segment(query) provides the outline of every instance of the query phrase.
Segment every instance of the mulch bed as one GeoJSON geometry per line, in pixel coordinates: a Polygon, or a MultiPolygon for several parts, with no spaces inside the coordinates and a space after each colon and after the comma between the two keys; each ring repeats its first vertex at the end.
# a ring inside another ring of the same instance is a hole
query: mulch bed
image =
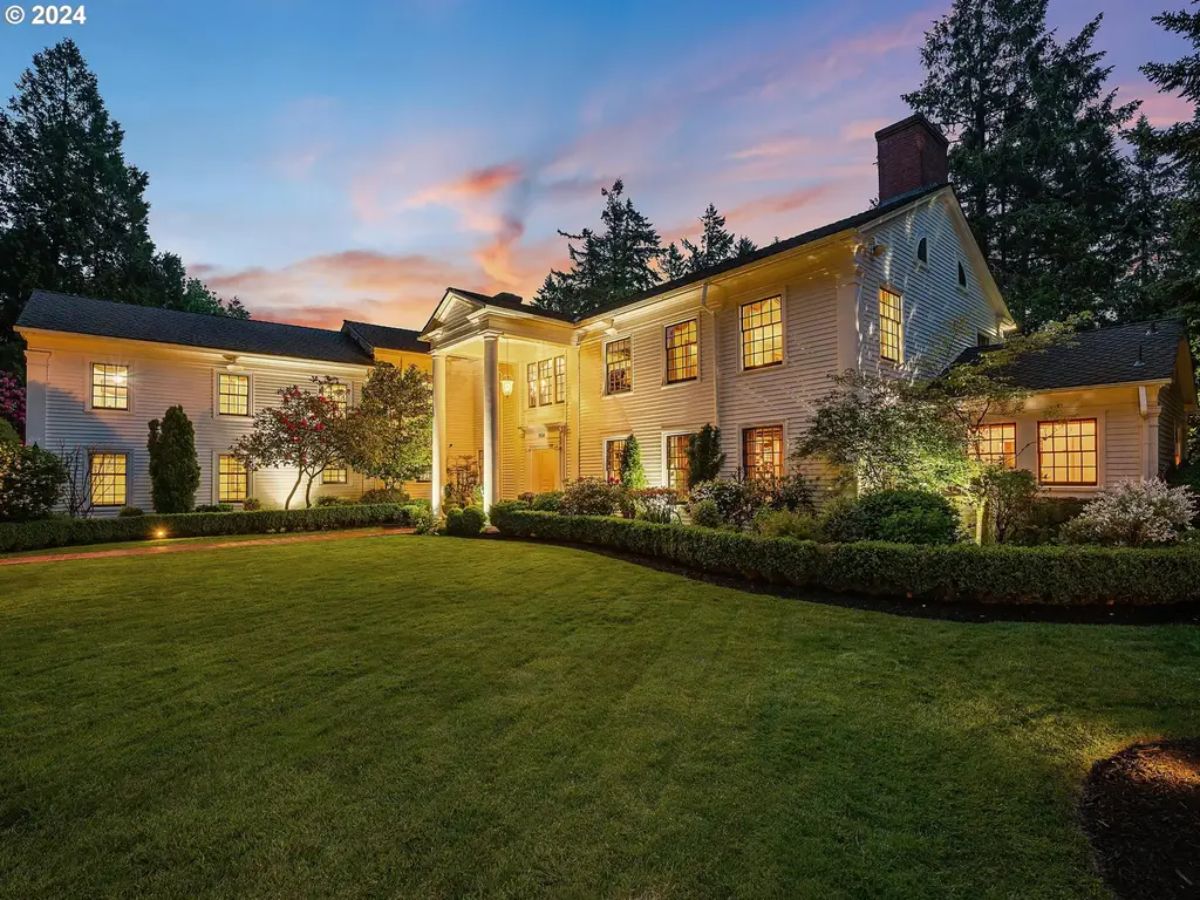
{"type": "Polygon", "coordinates": [[[1200,737],[1136,745],[1094,765],[1084,787],[1080,810],[1084,829],[1091,841],[1101,874],[1111,889],[1121,898],[1155,898],[1159,900],[1200,897],[1200,737]]]}

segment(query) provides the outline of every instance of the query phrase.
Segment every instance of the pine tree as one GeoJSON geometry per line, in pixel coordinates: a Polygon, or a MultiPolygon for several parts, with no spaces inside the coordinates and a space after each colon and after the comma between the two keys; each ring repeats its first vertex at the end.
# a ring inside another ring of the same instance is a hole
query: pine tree
{"type": "Polygon", "coordinates": [[[147,305],[183,306],[197,299],[177,258],[157,253],[148,231],[147,174],[123,158],[123,129],[110,117],[99,92],[98,83],[74,42],[68,39],[33,56],[33,66],[22,74],[6,110],[0,110],[0,367],[12,366],[21,354],[11,328],[31,291],[36,287],[92,295],[147,305]]]}
{"type": "Polygon", "coordinates": [[[955,0],[950,13],[933,24],[921,53],[927,77],[921,87],[903,98],[958,138],[950,154],[951,178],[976,236],[1016,317],[1027,327],[1087,310],[1108,313],[1121,268],[1119,246],[1123,224],[1124,167],[1117,145],[1118,134],[1137,106],[1115,104],[1115,92],[1106,88],[1110,68],[1102,65],[1103,55],[1092,47],[1101,19],[1093,19],[1073,38],[1060,44],[1046,25],[1046,0],[955,0]]]}
{"type": "Polygon", "coordinates": [[[586,228],[577,234],[558,232],[571,242],[567,248],[572,268],[567,272],[551,271],[533,301],[535,306],[577,316],[584,315],[602,305],[653,287],[659,281],[656,263],[663,252],[659,236],[648,219],[638,211],[624,194],[624,183],[618,179],[610,189],[601,189],[606,203],[601,216],[603,230],[598,233],[586,228]]]}
{"type": "Polygon", "coordinates": [[[640,452],[640,446],[636,437],[631,433],[627,439],[621,455],[620,466],[620,476],[622,486],[629,490],[638,490],[646,487],[646,478],[640,452]]]}
{"type": "Polygon", "coordinates": [[[661,262],[664,281],[673,281],[687,276],[691,271],[686,258],[675,243],[671,242],[665,250],[661,262]]]}
{"type": "Polygon", "coordinates": [[[734,246],[733,253],[734,258],[738,259],[742,259],[752,254],[758,250],[757,245],[748,237],[743,235],[738,238],[734,246]]]}
{"type": "Polygon", "coordinates": [[[194,427],[181,406],[175,405],[167,410],[162,420],[154,419],[149,422],[148,452],[153,506],[157,513],[184,513],[192,511],[201,475],[196,453],[194,427]]]}
{"type": "Polygon", "coordinates": [[[699,272],[731,259],[746,257],[758,248],[747,236],[736,236],[725,228],[726,218],[710,203],[700,218],[702,228],[698,244],[694,244],[687,238],[682,239],[683,252],[672,242],[663,254],[662,269],[665,280],[672,280],[699,272]]]}
{"type": "Polygon", "coordinates": [[[1159,315],[1169,303],[1164,296],[1164,276],[1176,264],[1170,239],[1173,209],[1180,182],[1166,157],[1161,154],[1155,132],[1143,114],[1125,136],[1129,145],[1126,214],[1126,232],[1124,236],[1124,272],[1118,291],[1118,316],[1125,321],[1136,321],[1159,315]]]}

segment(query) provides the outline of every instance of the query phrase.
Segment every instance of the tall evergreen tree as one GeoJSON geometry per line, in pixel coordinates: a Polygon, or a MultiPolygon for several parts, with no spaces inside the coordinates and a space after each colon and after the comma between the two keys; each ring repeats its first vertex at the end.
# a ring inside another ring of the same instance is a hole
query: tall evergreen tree
{"type": "Polygon", "coordinates": [[[22,74],[6,110],[0,110],[0,367],[11,366],[21,356],[11,328],[30,293],[36,287],[96,295],[146,305],[164,305],[188,308],[191,303],[225,312],[225,307],[208,292],[191,286],[177,258],[157,252],[148,232],[147,174],[123,158],[123,129],[109,116],[94,76],[74,42],[68,39],[34,55],[32,67],[22,74]]]}
{"type": "Polygon", "coordinates": [[[571,266],[570,272],[551,271],[534,299],[534,306],[575,315],[582,315],[604,304],[652,287],[658,283],[657,261],[663,252],[659,236],[650,221],[634,207],[631,200],[624,196],[624,183],[618,179],[610,189],[602,189],[605,205],[601,218],[603,229],[599,232],[584,228],[578,235],[560,231],[570,242],[568,249],[571,266]]]}
{"type": "Polygon", "coordinates": [[[1165,297],[1164,278],[1175,266],[1175,254],[1171,242],[1172,215],[1180,181],[1168,158],[1163,155],[1155,132],[1143,114],[1125,136],[1131,149],[1128,161],[1124,271],[1118,290],[1118,316],[1125,321],[1135,321],[1159,315],[1170,301],[1165,297]]]}
{"type": "Polygon", "coordinates": [[[194,427],[181,405],[169,407],[162,420],[154,419],[149,422],[148,452],[153,506],[157,513],[184,513],[192,511],[201,475],[196,453],[194,427]]]}
{"type": "Polygon", "coordinates": [[[952,9],[927,32],[921,58],[927,75],[921,87],[903,98],[957,138],[950,155],[951,176],[977,238],[1016,317],[1027,326],[1086,310],[1107,312],[1120,270],[1118,245],[1122,226],[1124,169],[1117,145],[1119,130],[1132,115],[1137,104],[1118,105],[1106,82],[1111,68],[1102,65],[1103,54],[1091,48],[1101,19],[1092,20],[1074,37],[1061,44],[1046,26],[1046,0],[954,0],[952,9]]]}
{"type": "Polygon", "coordinates": [[[745,256],[758,248],[747,236],[738,237],[725,228],[726,218],[710,203],[700,218],[702,228],[698,243],[694,244],[687,238],[682,239],[682,251],[672,242],[665,251],[662,268],[666,280],[671,280],[701,271],[730,259],[745,256]]]}

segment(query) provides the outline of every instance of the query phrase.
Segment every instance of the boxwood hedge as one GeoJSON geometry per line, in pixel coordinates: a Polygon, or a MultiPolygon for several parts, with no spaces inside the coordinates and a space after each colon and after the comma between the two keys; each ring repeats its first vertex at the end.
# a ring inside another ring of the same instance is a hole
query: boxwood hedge
{"type": "Polygon", "coordinates": [[[337,506],[305,509],[173,514],[155,514],[131,517],[74,519],[62,517],[19,523],[0,523],[0,552],[33,550],[59,546],[121,541],[132,541],[155,538],[160,530],[172,538],[326,530],[384,524],[414,526],[429,516],[428,508],[420,505],[375,504],[371,505],[337,506]]]}
{"type": "Polygon", "coordinates": [[[1153,549],[1041,546],[912,545],[871,542],[824,544],[787,538],[768,538],[740,532],[603,517],[567,516],[524,509],[521,504],[495,504],[489,516],[503,535],[591,545],[665,560],[699,571],[787,585],[886,597],[999,604],[1096,605],[1159,605],[1200,602],[1200,551],[1187,547],[1153,549]]]}

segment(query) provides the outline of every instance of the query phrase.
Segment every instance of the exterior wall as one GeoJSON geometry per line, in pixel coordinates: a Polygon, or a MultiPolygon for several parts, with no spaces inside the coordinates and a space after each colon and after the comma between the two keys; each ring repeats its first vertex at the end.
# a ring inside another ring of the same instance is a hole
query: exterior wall
{"type": "Polygon", "coordinates": [[[979,333],[997,338],[996,312],[984,293],[982,275],[971,263],[955,218],[946,204],[953,202],[939,195],[883,222],[865,233],[883,248],[880,254],[860,253],[861,274],[857,282],[857,315],[859,338],[857,364],[868,371],[907,371],[927,377],[940,372],[966,347],[976,344],[979,333]],[[903,297],[903,359],[901,368],[880,358],[879,319],[879,291],[886,286],[903,297]],[[917,252],[921,237],[927,240],[928,264],[918,263],[917,252]],[[958,286],[958,266],[961,261],[967,274],[966,288],[958,286]]]}
{"type": "Polygon", "coordinates": [[[1158,436],[1158,474],[1164,474],[1176,465],[1182,463],[1186,448],[1186,436],[1187,416],[1183,399],[1177,386],[1173,384],[1161,389],[1158,395],[1157,401],[1160,408],[1158,436]]]}
{"type": "MultiPolygon", "coordinates": [[[[315,361],[238,355],[236,370],[227,370],[228,356],[221,352],[131,341],[69,335],[29,336],[30,420],[28,439],[54,452],[69,450],[121,452],[127,454],[127,504],[152,509],[146,446],[149,420],[162,417],[168,407],[181,404],[194,426],[201,481],[195,498],[198,504],[217,503],[215,475],[218,455],[227,451],[233,441],[249,431],[252,417],[216,414],[216,387],[218,371],[250,376],[250,414],[275,404],[279,390],[293,385],[308,386],[312,377],[332,376],[351,384],[351,403],[357,402],[368,367],[315,361]],[[91,404],[91,367],[93,363],[119,364],[129,367],[129,410],[92,409],[91,404]]],[[[263,469],[250,474],[248,495],[269,507],[281,507],[296,478],[295,469],[263,469]]],[[[322,484],[319,476],[312,486],[312,498],[324,495],[354,498],[377,484],[352,471],[346,484],[322,484]]],[[[413,495],[428,497],[428,483],[405,486],[413,495]]],[[[117,508],[107,507],[96,509],[96,515],[115,515],[117,508]]],[[[302,485],[292,505],[303,504],[302,485]]]]}

